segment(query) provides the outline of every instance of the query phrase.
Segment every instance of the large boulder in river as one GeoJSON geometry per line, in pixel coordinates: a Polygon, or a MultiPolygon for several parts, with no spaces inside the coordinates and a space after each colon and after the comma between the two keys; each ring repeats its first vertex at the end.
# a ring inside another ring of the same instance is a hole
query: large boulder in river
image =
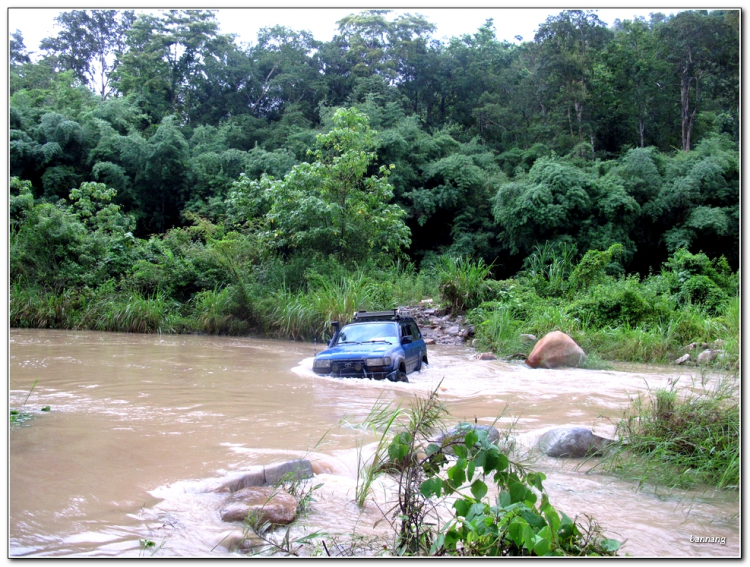
{"type": "Polygon", "coordinates": [[[580,458],[591,456],[601,455],[602,451],[611,440],[596,435],[586,428],[576,427],[563,427],[549,430],[540,437],[537,446],[547,456],[558,458],[580,458]]]}
{"type": "Polygon", "coordinates": [[[252,487],[244,488],[230,495],[224,502],[219,512],[223,521],[228,522],[243,521],[250,516],[257,514],[257,518],[262,523],[268,522],[274,525],[282,525],[291,523],[296,517],[297,511],[297,499],[284,490],[268,486],[269,487],[252,487]]]}
{"type": "Polygon", "coordinates": [[[555,368],[562,366],[578,366],[585,360],[586,356],[584,352],[575,342],[571,337],[564,333],[559,331],[554,331],[549,333],[539,340],[526,360],[526,364],[533,368],[543,367],[548,369],[555,368]]]}

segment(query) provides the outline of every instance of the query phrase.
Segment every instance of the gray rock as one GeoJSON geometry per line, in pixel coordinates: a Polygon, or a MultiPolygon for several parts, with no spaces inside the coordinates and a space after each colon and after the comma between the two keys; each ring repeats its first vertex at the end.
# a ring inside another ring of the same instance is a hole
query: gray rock
{"type": "Polygon", "coordinates": [[[688,353],[684,355],[673,361],[673,364],[677,365],[681,365],[689,361],[690,359],[690,354],[688,353]]]}
{"type": "Polygon", "coordinates": [[[460,327],[456,325],[456,326],[449,327],[446,331],[446,333],[453,336],[457,336],[460,332],[460,327]]]}
{"type": "Polygon", "coordinates": [[[293,479],[298,480],[310,478],[314,475],[310,461],[306,460],[294,460],[288,462],[272,465],[264,468],[258,471],[253,471],[232,480],[215,489],[214,492],[236,492],[245,488],[272,485],[288,473],[293,473],[293,479]]]}
{"type": "MultiPolygon", "coordinates": [[[[431,441],[439,445],[443,445],[453,443],[462,443],[467,433],[472,430],[479,431],[487,431],[488,439],[489,443],[497,444],[500,437],[499,432],[495,427],[484,425],[480,425],[463,422],[448,430],[442,432],[431,441]]],[[[453,450],[449,445],[444,449],[447,454],[454,454],[453,450]]]]}
{"type": "Polygon", "coordinates": [[[698,343],[694,342],[683,347],[683,350],[687,351],[691,351],[698,347],[698,343]]]}
{"type": "Polygon", "coordinates": [[[537,445],[540,450],[548,456],[558,458],[579,458],[590,456],[600,455],[605,446],[612,441],[596,435],[587,429],[579,427],[564,427],[550,430],[543,434],[540,438],[537,445]]]}
{"type": "Polygon", "coordinates": [[[698,355],[697,360],[699,364],[704,364],[712,362],[716,359],[720,352],[719,350],[708,349],[703,351],[698,355]]]}
{"type": "Polygon", "coordinates": [[[724,349],[726,345],[726,341],[721,339],[716,339],[712,344],[711,348],[714,349],[719,350],[724,349]]]}
{"type": "Polygon", "coordinates": [[[276,525],[290,524],[296,518],[297,506],[297,501],[292,495],[283,490],[270,487],[248,487],[235,492],[225,500],[219,512],[223,521],[228,522],[243,521],[250,515],[256,513],[260,522],[269,522],[276,525]]]}
{"type": "Polygon", "coordinates": [[[426,345],[431,345],[435,344],[435,339],[431,338],[425,338],[424,341],[426,345]]]}
{"type": "Polygon", "coordinates": [[[290,473],[290,480],[299,480],[314,477],[311,461],[299,459],[264,468],[265,478],[265,484],[272,485],[286,475],[290,473]]]}
{"type": "Polygon", "coordinates": [[[538,340],[536,336],[532,334],[521,334],[519,339],[523,342],[528,343],[536,343],[538,340]]]}

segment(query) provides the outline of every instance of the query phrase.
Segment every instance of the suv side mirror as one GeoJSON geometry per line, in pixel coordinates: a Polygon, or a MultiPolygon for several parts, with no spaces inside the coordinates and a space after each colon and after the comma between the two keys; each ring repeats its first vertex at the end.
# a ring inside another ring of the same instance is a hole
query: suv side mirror
{"type": "Polygon", "coordinates": [[[408,335],[401,338],[401,344],[409,344],[413,342],[413,340],[411,336],[408,335]]]}

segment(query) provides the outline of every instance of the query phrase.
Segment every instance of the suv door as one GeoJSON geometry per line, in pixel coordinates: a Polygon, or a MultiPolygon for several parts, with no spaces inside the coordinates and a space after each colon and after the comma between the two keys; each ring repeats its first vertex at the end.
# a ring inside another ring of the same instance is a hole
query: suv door
{"type": "Polygon", "coordinates": [[[416,344],[415,348],[417,359],[415,369],[421,369],[421,361],[423,357],[426,357],[427,352],[426,345],[419,329],[415,321],[411,321],[410,324],[413,340],[413,344],[416,344]]]}
{"type": "Polygon", "coordinates": [[[410,324],[408,321],[402,321],[400,325],[402,338],[405,337],[409,337],[413,340],[407,344],[403,344],[403,339],[402,341],[402,345],[404,352],[406,370],[407,374],[411,372],[416,368],[420,354],[419,345],[415,342],[410,324]]]}

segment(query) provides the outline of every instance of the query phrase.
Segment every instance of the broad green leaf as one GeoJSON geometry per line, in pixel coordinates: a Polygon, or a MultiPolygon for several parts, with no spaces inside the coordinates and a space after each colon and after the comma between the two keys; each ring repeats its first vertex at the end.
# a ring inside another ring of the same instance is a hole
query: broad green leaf
{"type": "Polygon", "coordinates": [[[537,536],[538,538],[534,546],[533,551],[537,556],[545,556],[550,551],[551,545],[549,539],[542,537],[537,536]]]}
{"type": "Polygon", "coordinates": [[[436,453],[440,448],[437,444],[431,443],[427,445],[426,452],[426,456],[430,456],[436,453]]]}
{"type": "Polygon", "coordinates": [[[462,467],[456,466],[450,467],[447,472],[449,478],[451,482],[454,487],[459,487],[464,483],[465,479],[465,473],[462,467]]]}
{"type": "Polygon", "coordinates": [[[478,436],[476,432],[477,431],[471,430],[473,431],[470,431],[466,434],[464,442],[467,447],[472,447],[476,444],[478,440],[478,436]]]}
{"type": "Polygon", "coordinates": [[[499,501],[500,505],[504,508],[506,508],[512,504],[510,493],[506,490],[504,490],[500,492],[499,497],[499,501]]]}
{"type": "Polygon", "coordinates": [[[616,552],[621,547],[621,543],[619,541],[612,539],[603,539],[600,543],[601,548],[605,551],[610,552],[616,552]]]}
{"type": "Polygon", "coordinates": [[[470,508],[470,504],[466,500],[462,499],[458,499],[454,502],[453,506],[456,511],[456,515],[465,518],[470,508]]]}
{"type": "Polygon", "coordinates": [[[453,449],[457,457],[461,459],[466,459],[468,453],[466,447],[463,445],[455,445],[454,444],[453,449]]]}
{"type": "Polygon", "coordinates": [[[509,490],[512,503],[524,501],[527,491],[526,487],[521,484],[522,483],[514,482],[509,484],[509,490]]]}
{"type": "Polygon", "coordinates": [[[472,483],[471,488],[471,493],[477,501],[482,500],[487,493],[488,489],[487,485],[483,482],[478,479],[472,483]]]}
{"type": "Polygon", "coordinates": [[[456,548],[456,544],[460,539],[460,535],[455,529],[451,528],[445,534],[444,540],[444,544],[446,549],[452,550],[456,548]]]}
{"type": "Polygon", "coordinates": [[[438,478],[432,478],[425,481],[421,484],[420,489],[421,494],[427,498],[434,496],[439,497],[441,492],[442,486],[442,481],[438,478]]]}

